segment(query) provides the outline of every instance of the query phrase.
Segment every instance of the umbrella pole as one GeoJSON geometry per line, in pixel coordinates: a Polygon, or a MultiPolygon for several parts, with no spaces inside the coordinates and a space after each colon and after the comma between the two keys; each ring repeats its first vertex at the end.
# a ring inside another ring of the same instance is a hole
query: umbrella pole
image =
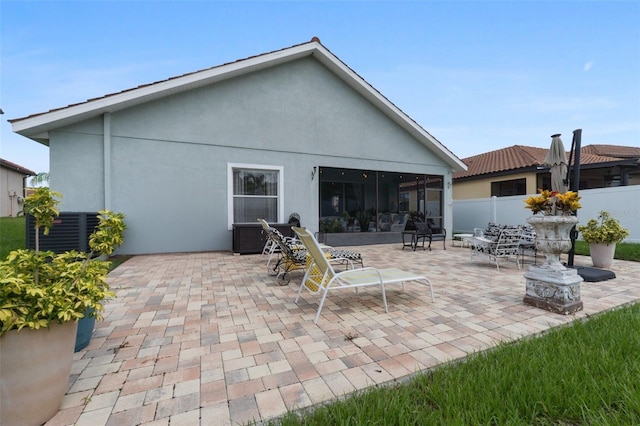
{"type": "MultiPolygon", "coordinates": [[[[570,181],[570,190],[577,193],[579,189],[580,171],[580,161],[581,137],[582,129],[577,129],[573,131],[572,146],[570,154],[569,167],[567,171],[567,181],[571,170],[571,159],[575,156],[573,163],[573,175],[570,181]]],[[[572,246],[568,254],[568,261],[567,265],[570,267],[574,267],[575,243],[578,233],[575,224],[570,233],[571,243],[572,246]]],[[[572,214],[577,215],[577,211],[572,214]]]]}

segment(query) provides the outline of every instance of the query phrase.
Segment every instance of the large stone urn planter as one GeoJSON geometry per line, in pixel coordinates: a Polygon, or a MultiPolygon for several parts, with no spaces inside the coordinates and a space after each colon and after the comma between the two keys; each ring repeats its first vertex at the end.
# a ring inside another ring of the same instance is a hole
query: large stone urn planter
{"type": "Polygon", "coordinates": [[[546,258],[543,264],[531,266],[524,275],[526,280],[526,293],[523,301],[526,304],[561,314],[569,314],[583,309],[583,303],[580,298],[580,283],[584,280],[578,274],[576,269],[565,267],[560,261],[560,255],[569,251],[572,246],[570,236],[571,230],[579,220],[574,216],[532,216],[526,220],[534,229],[536,233],[535,245],[538,251],[545,254],[546,258]]]}
{"type": "Polygon", "coordinates": [[[62,324],[52,323],[49,329],[43,328],[37,330],[25,328],[19,331],[11,330],[0,336],[0,426],[40,426],[54,416],[58,411],[66,391],[72,366],[77,325],[77,321],[68,321],[62,324]]]}

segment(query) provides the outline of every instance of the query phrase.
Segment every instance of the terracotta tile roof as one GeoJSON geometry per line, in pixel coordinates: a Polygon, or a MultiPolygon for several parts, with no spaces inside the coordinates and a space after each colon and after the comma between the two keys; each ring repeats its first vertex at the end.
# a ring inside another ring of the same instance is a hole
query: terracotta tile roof
{"type": "Polygon", "coordinates": [[[36,172],[33,171],[17,164],[4,159],[0,159],[0,166],[13,170],[19,173],[21,173],[27,176],[35,176],[36,172]]]}
{"type": "MultiPolygon", "coordinates": [[[[525,171],[540,167],[545,167],[544,162],[548,149],[517,145],[461,159],[468,167],[467,171],[453,173],[453,179],[458,179],[497,173],[525,171]]],[[[623,161],[630,158],[640,158],[640,148],[609,145],[589,145],[581,148],[581,165],[590,164],[599,164],[623,161]]],[[[569,159],[569,151],[566,158],[569,159]]]]}
{"type": "Polygon", "coordinates": [[[640,158],[640,147],[636,147],[612,145],[597,144],[593,144],[581,148],[581,154],[592,154],[602,156],[622,158],[640,158]]]}

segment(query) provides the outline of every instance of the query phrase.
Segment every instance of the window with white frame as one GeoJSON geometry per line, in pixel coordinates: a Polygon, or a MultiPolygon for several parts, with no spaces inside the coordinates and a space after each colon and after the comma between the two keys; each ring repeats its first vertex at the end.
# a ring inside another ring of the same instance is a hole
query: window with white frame
{"type": "Polygon", "coordinates": [[[231,230],[232,224],[245,223],[256,223],[258,218],[262,218],[271,223],[278,223],[282,221],[283,199],[283,168],[279,166],[272,166],[245,164],[230,164],[228,166],[229,201],[228,206],[228,225],[231,230]]]}

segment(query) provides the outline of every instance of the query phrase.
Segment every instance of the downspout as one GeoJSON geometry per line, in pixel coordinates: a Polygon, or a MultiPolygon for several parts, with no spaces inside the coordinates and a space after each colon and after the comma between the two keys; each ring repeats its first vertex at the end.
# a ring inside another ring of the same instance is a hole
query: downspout
{"type": "Polygon", "coordinates": [[[104,173],[103,177],[104,187],[104,209],[111,210],[111,114],[107,112],[103,116],[103,167],[104,173]]]}

